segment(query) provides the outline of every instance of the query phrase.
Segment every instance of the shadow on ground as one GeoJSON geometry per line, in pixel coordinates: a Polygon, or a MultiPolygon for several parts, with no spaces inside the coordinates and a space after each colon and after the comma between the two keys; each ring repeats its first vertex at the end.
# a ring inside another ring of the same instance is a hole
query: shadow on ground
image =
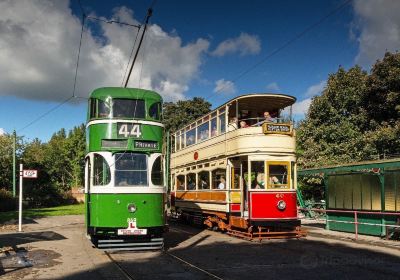
{"type": "MultiPolygon", "coordinates": [[[[355,244],[334,241],[327,242],[308,239],[294,240],[276,240],[259,243],[233,239],[222,234],[216,235],[211,232],[186,227],[174,226],[166,236],[167,252],[128,252],[112,254],[113,258],[135,279],[214,279],[218,277],[222,279],[306,279],[310,280],[315,279],[397,279],[400,274],[400,251],[398,255],[386,253],[379,252],[372,246],[368,248],[361,248],[355,244]]],[[[73,273],[65,279],[88,279],[84,273],[73,273]]],[[[104,271],[115,268],[115,264],[111,263],[97,269],[100,275],[104,271]]]]}

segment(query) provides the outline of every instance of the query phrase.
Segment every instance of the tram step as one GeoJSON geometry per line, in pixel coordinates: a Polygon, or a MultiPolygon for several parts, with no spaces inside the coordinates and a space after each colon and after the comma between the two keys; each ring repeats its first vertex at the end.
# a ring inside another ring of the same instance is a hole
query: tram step
{"type": "Polygon", "coordinates": [[[161,250],[163,247],[164,243],[163,238],[154,238],[146,242],[132,242],[132,240],[117,239],[103,240],[98,240],[98,242],[97,247],[105,251],[117,251],[128,250],[132,251],[155,250],[161,250]]]}

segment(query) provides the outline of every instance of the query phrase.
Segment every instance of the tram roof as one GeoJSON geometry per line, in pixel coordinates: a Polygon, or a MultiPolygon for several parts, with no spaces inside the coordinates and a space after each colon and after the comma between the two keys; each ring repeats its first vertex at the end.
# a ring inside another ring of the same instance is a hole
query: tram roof
{"type": "Polygon", "coordinates": [[[91,93],[90,98],[94,98],[104,100],[108,97],[116,98],[135,99],[154,99],[162,101],[162,97],[157,93],[153,91],[143,89],[133,88],[110,87],[102,87],[104,88],[100,88],[96,89],[91,93]]]}
{"type": "Polygon", "coordinates": [[[283,107],[290,106],[296,102],[296,97],[284,94],[272,93],[248,93],[250,94],[246,94],[238,96],[230,100],[214,109],[213,111],[218,109],[231,103],[235,101],[241,101],[241,104],[246,105],[256,104],[256,105],[260,104],[256,101],[268,101],[270,106],[283,107]],[[250,101],[249,97],[252,100],[250,101]],[[245,100],[245,99],[249,99],[249,100],[245,100]]]}

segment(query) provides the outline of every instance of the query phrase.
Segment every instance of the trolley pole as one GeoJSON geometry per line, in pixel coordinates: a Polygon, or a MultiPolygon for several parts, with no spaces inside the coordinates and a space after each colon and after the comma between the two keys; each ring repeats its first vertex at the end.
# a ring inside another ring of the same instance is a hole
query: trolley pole
{"type": "Polygon", "coordinates": [[[22,232],[22,205],[23,187],[23,164],[20,164],[19,184],[19,226],[18,231],[21,232],[22,232]]]}
{"type": "Polygon", "coordinates": [[[16,195],[16,132],[14,129],[13,134],[13,171],[12,175],[13,179],[13,196],[15,199],[16,195]]]}

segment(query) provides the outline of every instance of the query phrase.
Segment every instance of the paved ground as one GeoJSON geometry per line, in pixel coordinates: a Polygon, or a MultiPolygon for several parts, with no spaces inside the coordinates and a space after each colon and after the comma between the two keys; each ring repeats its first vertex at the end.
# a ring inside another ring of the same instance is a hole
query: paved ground
{"type": "MultiPolygon", "coordinates": [[[[25,234],[0,232],[0,248],[7,245],[27,249],[18,253],[26,256],[33,266],[28,268],[9,270],[0,268],[0,279],[169,279],[333,279],[399,279],[400,271],[400,251],[396,242],[382,243],[376,237],[374,243],[366,240],[357,243],[348,239],[351,235],[343,236],[334,232],[327,232],[319,228],[310,228],[316,232],[301,240],[272,240],[261,243],[244,241],[219,233],[178,224],[172,224],[170,232],[166,236],[166,252],[134,252],[114,253],[110,255],[120,267],[113,263],[103,252],[93,248],[84,235],[83,216],[64,216],[39,219],[25,227],[25,234]],[[330,233],[333,238],[325,238],[324,234],[330,233]]],[[[0,254],[4,266],[5,255],[0,254]]]]}

